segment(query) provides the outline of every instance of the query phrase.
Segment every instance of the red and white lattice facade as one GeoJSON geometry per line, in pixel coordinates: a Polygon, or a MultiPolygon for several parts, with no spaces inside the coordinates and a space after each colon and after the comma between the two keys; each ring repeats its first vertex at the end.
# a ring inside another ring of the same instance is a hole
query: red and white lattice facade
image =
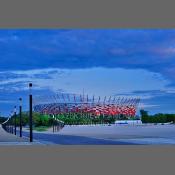
{"type": "Polygon", "coordinates": [[[94,98],[96,97],[89,98],[88,95],[84,96],[85,95],[78,95],[60,94],[59,94],[47,97],[40,97],[35,99],[34,111],[37,112],[44,114],[59,114],[70,113],[91,114],[92,116],[109,115],[114,116],[124,114],[122,115],[129,116],[135,116],[136,114],[137,107],[139,103],[140,99],[138,98],[114,97],[108,97],[100,98],[102,97],[94,98]]]}

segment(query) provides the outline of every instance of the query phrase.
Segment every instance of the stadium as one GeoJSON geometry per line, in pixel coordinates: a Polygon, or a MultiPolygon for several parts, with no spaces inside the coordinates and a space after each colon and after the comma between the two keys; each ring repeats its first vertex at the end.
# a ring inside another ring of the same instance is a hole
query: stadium
{"type": "Polygon", "coordinates": [[[103,97],[103,98],[99,96],[99,97],[92,96],[91,98],[87,95],[82,94],[75,95],[65,94],[61,93],[63,94],[58,94],[50,96],[42,96],[35,98],[34,103],[34,111],[38,113],[40,113],[44,115],[65,115],[69,117],[77,115],[81,117],[90,118],[98,118],[99,116],[108,117],[113,117],[116,119],[126,118],[128,119],[132,117],[135,117],[138,105],[141,99],[137,98],[131,98],[112,96],[107,97],[107,96],[103,97]]]}

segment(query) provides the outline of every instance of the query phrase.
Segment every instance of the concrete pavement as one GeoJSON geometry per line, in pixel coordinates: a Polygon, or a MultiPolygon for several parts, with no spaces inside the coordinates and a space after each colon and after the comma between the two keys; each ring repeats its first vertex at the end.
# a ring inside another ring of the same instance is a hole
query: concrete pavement
{"type": "Polygon", "coordinates": [[[0,145],[28,145],[39,144],[39,142],[36,142],[30,143],[28,138],[26,137],[24,137],[20,138],[19,136],[12,134],[9,133],[5,131],[2,127],[2,125],[0,125],[0,145]]]}
{"type": "MultiPolygon", "coordinates": [[[[58,132],[53,133],[51,127],[48,131],[40,132],[34,131],[34,138],[38,140],[43,143],[48,142],[48,144],[53,144],[74,145],[97,145],[97,144],[101,145],[105,144],[114,145],[122,145],[120,144],[126,145],[130,144],[131,145],[135,144],[156,145],[167,145],[171,144],[175,145],[175,125],[173,124],[163,125],[159,124],[157,125],[151,124],[148,124],[144,125],[109,125],[111,126],[105,125],[96,125],[90,126],[91,125],[70,126],[66,126],[61,130],[58,132]]],[[[27,136],[29,135],[29,131],[27,129],[23,128],[23,134],[27,136]]]]}
{"type": "MultiPolygon", "coordinates": [[[[161,125],[145,124],[147,125],[109,125],[111,126],[105,125],[95,125],[91,126],[87,125],[79,126],[66,126],[58,132],[53,133],[51,128],[47,131],[42,132],[34,131],[32,136],[39,142],[45,145],[59,144],[60,145],[131,145],[135,144],[154,145],[175,145],[175,124],[161,125]]],[[[29,131],[27,128],[23,128],[23,135],[29,138],[29,131]]],[[[17,135],[19,135],[19,130],[17,130],[17,135]]]]}

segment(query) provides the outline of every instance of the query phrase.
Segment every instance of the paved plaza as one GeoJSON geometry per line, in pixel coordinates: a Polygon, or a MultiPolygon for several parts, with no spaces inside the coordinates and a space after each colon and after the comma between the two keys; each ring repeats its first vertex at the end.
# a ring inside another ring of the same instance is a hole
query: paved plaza
{"type": "Polygon", "coordinates": [[[62,130],[61,130],[59,134],[64,135],[83,136],[93,138],[108,140],[124,142],[124,143],[137,144],[175,144],[175,125],[151,125],[147,124],[149,125],[121,125],[101,126],[103,125],[95,126],[83,126],[69,127],[71,126],[66,127],[62,130]]]}
{"type": "MultiPolygon", "coordinates": [[[[105,125],[96,125],[88,126],[90,125],[76,126],[65,126],[61,131],[53,133],[51,127],[48,131],[42,132],[40,132],[34,131],[34,138],[39,141],[43,143],[50,144],[76,145],[82,144],[86,145],[97,145],[95,144],[102,145],[135,145],[133,144],[140,145],[154,145],[175,144],[175,125],[155,125],[149,124],[147,125],[109,125],[111,126],[105,125]]],[[[28,136],[28,132],[26,129],[23,135],[28,136]]]]}
{"type": "Polygon", "coordinates": [[[21,139],[19,136],[19,131],[17,128],[17,136],[7,133],[0,125],[0,145],[31,145],[35,144],[50,145],[56,145],[54,144],[61,145],[164,145],[175,144],[175,125],[171,124],[167,125],[160,125],[162,124],[155,125],[151,124],[143,125],[119,125],[113,124],[115,125],[88,125],[70,126],[66,126],[58,132],[53,132],[51,127],[48,131],[41,132],[33,131],[34,141],[33,143],[30,143],[28,138],[29,136],[29,131],[27,128],[23,128],[23,136],[21,139]]]}

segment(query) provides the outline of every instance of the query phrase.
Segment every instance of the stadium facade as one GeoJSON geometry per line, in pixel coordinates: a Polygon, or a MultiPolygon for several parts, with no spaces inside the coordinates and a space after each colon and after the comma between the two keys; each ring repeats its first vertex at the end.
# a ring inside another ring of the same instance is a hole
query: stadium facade
{"type": "Polygon", "coordinates": [[[106,116],[115,116],[117,117],[124,116],[128,118],[133,117],[136,115],[137,108],[140,101],[140,98],[124,97],[111,96],[107,97],[97,97],[93,96],[90,99],[88,95],[81,95],[59,94],[55,94],[57,95],[39,97],[35,98],[34,103],[34,111],[39,113],[51,115],[66,114],[74,114],[87,115],[93,117],[97,117],[101,115],[106,116]]]}

